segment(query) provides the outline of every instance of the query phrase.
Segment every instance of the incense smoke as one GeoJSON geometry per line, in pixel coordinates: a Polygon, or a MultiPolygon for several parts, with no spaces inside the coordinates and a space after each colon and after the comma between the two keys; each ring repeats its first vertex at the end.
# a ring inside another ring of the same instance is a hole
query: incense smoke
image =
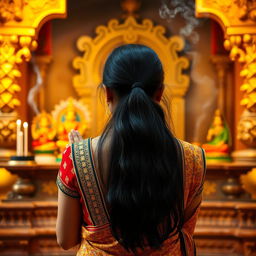
{"type": "MultiPolygon", "coordinates": [[[[160,17],[170,22],[178,15],[184,19],[185,25],[179,30],[179,34],[190,41],[193,44],[197,44],[200,38],[198,33],[194,31],[196,27],[202,24],[205,19],[200,19],[200,20],[195,17],[195,4],[194,0],[162,0],[162,4],[159,11],[160,17]]],[[[199,115],[194,123],[194,132],[193,139],[195,142],[199,142],[202,131],[201,128],[203,123],[207,120],[213,105],[215,104],[218,91],[215,86],[215,81],[208,76],[200,73],[197,67],[198,67],[201,56],[200,54],[193,51],[188,52],[186,47],[185,52],[191,57],[192,61],[191,73],[190,76],[192,81],[196,84],[205,88],[203,91],[207,93],[211,92],[211,97],[205,97],[210,99],[201,103],[201,110],[199,115]]],[[[188,47],[188,45],[185,46],[188,47]]]]}
{"type": "Polygon", "coordinates": [[[33,69],[36,75],[36,81],[34,87],[31,88],[28,94],[28,103],[31,107],[37,116],[39,113],[39,112],[35,99],[35,97],[38,93],[43,83],[43,81],[39,68],[34,59],[32,59],[31,64],[32,62],[33,69]]]}
{"type": "Polygon", "coordinates": [[[205,97],[209,100],[202,102],[200,109],[200,113],[195,121],[193,131],[194,129],[193,141],[195,142],[199,142],[202,131],[201,128],[202,127],[204,122],[208,119],[209,113],[211,113],[212,107],[215,104],[217,95],[218,95],[218,91],[215,85],[215,81],[208,76],[200,73],[198,71],[195,67],[198,66],[199,61],[200,63],[201,56],[200,54],[194,51],[190,51],[192,52],[187,52],[188,55],[192,56],[193,62],[192,60],[191,78],[194,83],[201,86],[207,87],[209,93],[210,90],[211,94],[211,97],[205,97]]]}
{"type": "Polygon", "coordinates": [[[194,31],[194,29],[200,25],[202,21],[202,19],[198,20],[195,16],[195,4],[193,0],[163,0],[162,4],[159,11],[160,17],[164,19],[167,19],[167,21],[171,21],[173,19],[179,14],[184,19],[186,23],[185,26],[180,29],[179,33],[180,35],[190,39],[190,41],[194,44],[198,42],[199,40],[199,34],[194,31]]]}

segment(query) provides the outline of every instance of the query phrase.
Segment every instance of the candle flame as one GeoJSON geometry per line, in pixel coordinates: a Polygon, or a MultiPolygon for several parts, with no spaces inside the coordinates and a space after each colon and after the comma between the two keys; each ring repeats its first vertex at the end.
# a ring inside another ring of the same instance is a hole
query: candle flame
{"type": "Polygon", "coordinates": [[[16,122],[17,125],[21,125],[21,120],[19,118],[16,122]]]}
{"type": "Polygon", "coordinates": [[[28,123],[26,122],[23,123],[23,128],[27,128],[28,127],[28,123]]]}

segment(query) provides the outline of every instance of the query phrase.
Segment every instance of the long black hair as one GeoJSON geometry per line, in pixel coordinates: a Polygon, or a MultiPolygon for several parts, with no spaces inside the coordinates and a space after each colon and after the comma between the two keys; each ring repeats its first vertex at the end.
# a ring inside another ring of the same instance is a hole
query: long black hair
{"type": "Polygon", "coordinates": [[[169,129],[165,119],[164,113],[159,103],[154,100],[155,93],[163,87],[164,75],[162,65],[156,53],[147,46],[131,44],[116,48],[109,56],[104,67],[103,83],[107,88],[111,89],[118,99],[117,105],[98,143],[98,152],[99,166],[102,166],[102,150],[104,142],[109,135],[111,139],[109,151],[110,156],[108,165],[107,196],[107,201],[110,211],[110,222],[113,235],[127,250],[135,252],[139,248],[144,248],[148,246],[154,248],[159,248],[165,239],[172,235],[176,234],[181,227],[183,222],[183,176],[180,161],[180,155],[177,145],[177,141],[169,129]]]}

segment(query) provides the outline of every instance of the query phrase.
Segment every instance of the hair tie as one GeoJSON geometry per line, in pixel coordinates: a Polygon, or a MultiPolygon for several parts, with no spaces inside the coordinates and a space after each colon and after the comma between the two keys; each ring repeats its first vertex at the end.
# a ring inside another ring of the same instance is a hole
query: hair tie
{"type": "Polygon", "coordinates": [[[143,84],[140,82],[135,82],[131,87],[131,89],[138,88],[144,89],[143,88],[143,84]]]}

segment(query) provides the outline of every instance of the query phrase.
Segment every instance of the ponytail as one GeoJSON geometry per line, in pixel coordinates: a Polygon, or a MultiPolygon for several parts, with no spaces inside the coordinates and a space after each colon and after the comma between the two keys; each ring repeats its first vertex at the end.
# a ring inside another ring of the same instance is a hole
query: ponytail
{"type": "MultiPolygon", "coordinates": [[[[144,83],[137,82],[129,86],[130,90],[120,97],[111,119],[108,123],[101,137],[98,146],[99,162],[100,170],[102,165],[102,147],[107,136],[111,138],[109,150],[110,154],[108,168],[107,193],[107,200],[110,210],[110,222],[113,235],[128,251],[136,252],[137,248],[143,248],[147,246],[154,248],[159,248],[168,237],[177,233],[183,222],[183,176],[179,161],[180,157],[175,138],[169,130],[165,120],[164,113],[160,105],[151,98],[146,91],[147,89],[144,83]]],[[[106,79],[106,85],[111,85],[110,81],[106,79]]]]}

